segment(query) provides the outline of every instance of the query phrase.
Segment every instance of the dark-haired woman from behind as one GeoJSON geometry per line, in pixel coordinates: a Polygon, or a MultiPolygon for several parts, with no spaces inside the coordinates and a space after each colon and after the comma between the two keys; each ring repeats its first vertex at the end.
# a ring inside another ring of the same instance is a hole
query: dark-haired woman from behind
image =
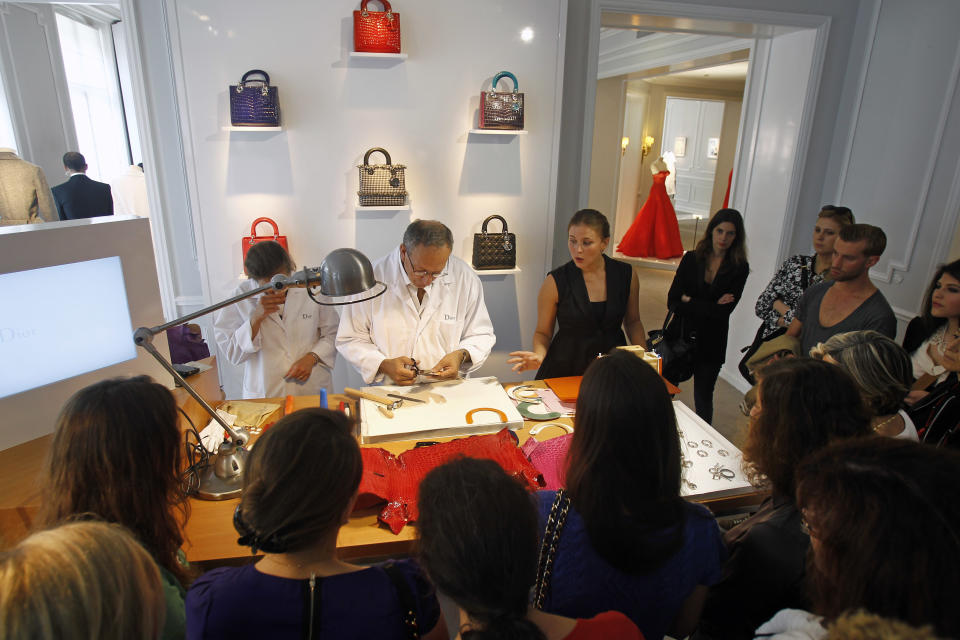
{"type": "Polygon", "coordinates": [[[583,621],[542,612],[529,605],[529,594],[537,573],[537,516],[532,497],[521,484],[507,475],[494,461],[460,458],[431,471],[421,484],[418,497],[420,544],[420,557],[424,568],[439,590],[454,600],[461,610],[460,637],[464,640],[575,640],[610,639],[639,640],[643,637],[635,625],[622,613],[607,611],[583,621]]]}
{"type": "MultiPolygon", "coordinates": [[[[960,638],[960,616],[957,612],[957,595],[960,591],[960,571],[956,571],[960,550],[960,453],[900,439],[872,438],[839,442],[806,459],[798,471],[797,502],[802,511],[811,541],[812,554],[811,579],[814,612],[829,622],[845,611],[860,609],[918,627],[930,624],[939,638],[960,638]]],[[[783,635],[786,639],[805,636],[783,635]]]]}
{"type": "MultiPolygon", "coordinates": [[[[749,271],[747,259],[745,230],[741,214],[736,209],[720,209],[710,220],[704,236],[693,251],[685,254],[680,263],[668,293],[668,307],[677,315],[665,331],[669,338],[681,336],[696,341],[695,364],[693,374],[695,411],[708,424],[712,421],[714,388],[725,358],[729,327],[729,318],[740,299],[749,271]]],[[[679,380],[670,380],[676,384],[679,380]]]]}
{"type": "Polygon", "coordinates": [[[318,408],[300,410],[281,419],[258,440],[249,457],[244,478],[244,491],[233,522],[241,536],[239,543],[264,552],[259,562],[241,567],[215,569],[201,576],[187,594],[187,638],[271,638],[276,639],[323,638],[381,638],[402,640],[409,636],[408,612],[413,612],[421,637],[429,639],[448,638],[435,594],[411,560],[367,568],[343,562],[336,557],[336,537],[352,511],[362,474],[361,455],[348,418],[341,413],[318,408]]]}
{"type": "Polygon", "coordinates": [[[794,499],[797,468],[803,458],[837,440],[871,434],[870,415],[853,380],[841,368],[819,360],[797,358],[773,362],[763,370],[756,402],[751,410],[750,428],[743,451],[745,470],[757,485],[769,487],[771,494],[752,517],[728,531],[723,538],[731,555],[724,566],[722,580],[711,589],[701,622],[699,637],[725,639],[753,638],[753,631],[781,608],[806,608],[805,578],[809,538],[802,528],[802,518],[794,499]]]}
{"type": "MultiPolygon", "coordinates": [[[[572,617],[587,617],[608,609],[623,612],[635,622],[648,640],[660,640],[666,633],[679,638],[689,634],[696,625],[708,586],[719,580],[724,551],[717,524],[709,510],[681,498],[681,452],[674,409],[663,381],[652,367],[630,353],[618,350],[596,361],[586,370],[577,401],[574,436],[567,457],[566,490],[570,503],[567,519],[561,530],[544,611],[572,617]]],[[[545,528],[557,493],[544,491],[537,494],[541,525],[545,528]]]]}
{"type": "Polygon", "coordinates": [[[185,625],[184,596],[189,577],[180,548],[183,543],[182,524],[186,521],[188,506],[180,484],[181,440],[176,403],[169,390],[145,376],[105,380],[80,390],[69,399],[59,416],[46,466],[40,522],[49,527],[71,517],[92,515],[107,522],[120,524],[130,530],[153,557],[161,570],[166,607],[162,638],[183,638],[185,625]]]}

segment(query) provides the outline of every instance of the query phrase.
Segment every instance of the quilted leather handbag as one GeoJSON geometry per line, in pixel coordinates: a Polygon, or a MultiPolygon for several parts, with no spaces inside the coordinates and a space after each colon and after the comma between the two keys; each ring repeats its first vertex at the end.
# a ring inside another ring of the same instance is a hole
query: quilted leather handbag
{"type": "Polygon", "coordinates": [[[231,120],[232,126],[280,126],[280,110],[278,92],[278,88],[270,85],[269,75],[264,71],[255,69],[247,72],[243,75],[238,85],[231,85],[229,89],[231,120]],[[263,78],[250,78],[259,75],[263,78]]]}
{"type": "Polygon", "coordinates": [[[400,18],[399,13],[393,12],[390,2],[386,0],[381,0],[384,10],[383,12],[368,11],[367,6],[370,0],[362,0],[360,10],[353,11],[354,31],[354,50],[358,52],[381,53],[401,53],[400,24],[400,18]]]}
{"type": "Polygon", "coordinates": [[[250,248],[255,244],[262,241],[271,240],[280,244],[284,249],[288,249],[287,240],[287,236],[279,234],[279,229],[277,223],[269,217],[260,217],[252,222],[250,236],[243,237],[241,245],[243,261],[245,259],[250,248]],[[264,235],[264,236],[257,235],[257,226],[261,223],[267,223],[271,225],[273,229],[273,234],[264,235]]]}
{"type": "Polygon", "coordinates": [[[493,91],[487,91],[481,92],[479,115],[479,129],[504,129],[522,130],[524,126],[524,94],[519,92],[518,80],[515,75],[507,71],[501,71],[494,76],[492,83],[493,91]],[[500,92],[496,90],[497,84],[503,78],[510,78],[513,82],[513,91],[500,92]]]}
{"type": "Polygon", "coordinates": [[[406,203],[407,192],[405,188],[405,165],[393,164],[389,154],[385,149],[377,147],[367,150],[364,156],[363,164],[359,165],[359,189],[358,194],[360,206],[402,206],[406,203]],[[375,152],[379,152],[386,158],[386,164],[370,164],[370,155],[375,152]]]}
{"type": "Polygon", "coordinates": [[[516,241],[515,234],[509,233],[506,221],[501,215],[491,215],[483,221],[481,233],[474,233],[472,262],[475,269],[479,270],[512,269],[516,267],[516,241]],[[500,220],[503,229],[498,233],[491,233],[487,231],[488,222],[495,219],[500,220]]]}

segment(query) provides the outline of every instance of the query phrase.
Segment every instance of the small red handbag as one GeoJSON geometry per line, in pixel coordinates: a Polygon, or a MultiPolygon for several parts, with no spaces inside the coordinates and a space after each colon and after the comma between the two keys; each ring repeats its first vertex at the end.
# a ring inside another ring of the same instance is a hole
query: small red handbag
{"type": "Polygon", "coordinates": [[[381,53],[401,53],[400,18],[399,13],[393,12],[390,2],[386,0],[381,0],[385,11],[379,12],[366,10],[369,0],[362,0],[360,10],[353,11],[354,29],[354,50],[358,52],[381,53]]]}
{"type": "Polygon", "coordinates": [[[242,256],[244,262],[249,249],[256,243],[268,240],[272,240],[280,244],[284,249],[288,249],[287,238],[285,235],[280,235],[277,223],[269,217],[262,217],[253,221],[251,228],[251,235],[243,237],[241,242],[242,256]],[[273,235],[258,236],[256,229],[259,223],[269,223],[273,229],[273,235]]]}

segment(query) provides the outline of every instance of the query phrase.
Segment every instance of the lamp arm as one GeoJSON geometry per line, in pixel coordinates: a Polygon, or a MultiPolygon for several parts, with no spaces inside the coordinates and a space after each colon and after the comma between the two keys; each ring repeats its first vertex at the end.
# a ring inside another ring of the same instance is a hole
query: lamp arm
{"type": "Polygon", "coordinates": [[[218,413],[208,404],[159,352],[153,344],[153,337],[158,334],[170,328],[184,324],[188,322],[245,299],[270,290],[282,290],[288,286],[287,278],[283,276],[278,276],[271,282],[218,303],[209,306],[171,321],[151,328],[141,327],[134,332],[134,340],[135,344],[150,353],[160,364],[201,406],[230,436],[232,442],[238,446],[245,444],[250,439],[246,432],[237,430],[228,425],[218,413]]]}
{"type": "MultiPolygon", "coordinates": [[[[249,440],[249,436],[245,432],[236,430],[225,422],[221,416],[208,404],[159,352],[153,344],[152,339],[136,343],[153,356],[174,378],[201,406],[230,436],[232,442],[237,446],[241,446],[249,440]]],[[[135,333],[135,342],[137,335],[144,329],[138,329],[135,333]]]]}

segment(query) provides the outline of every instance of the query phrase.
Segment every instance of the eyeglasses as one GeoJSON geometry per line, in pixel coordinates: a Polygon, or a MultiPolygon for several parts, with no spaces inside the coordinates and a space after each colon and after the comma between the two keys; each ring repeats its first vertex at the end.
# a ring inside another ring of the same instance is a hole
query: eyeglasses
{"type": "Polygon", "coordinates": [[[416,268],[408,254],[405,251],[404,254],[408,261],[413,275],[417,277],[422,277],[429,276],[435,279],[446,275],[446,263],[442,271],[436,272],[432,272],[416,268]]]}

